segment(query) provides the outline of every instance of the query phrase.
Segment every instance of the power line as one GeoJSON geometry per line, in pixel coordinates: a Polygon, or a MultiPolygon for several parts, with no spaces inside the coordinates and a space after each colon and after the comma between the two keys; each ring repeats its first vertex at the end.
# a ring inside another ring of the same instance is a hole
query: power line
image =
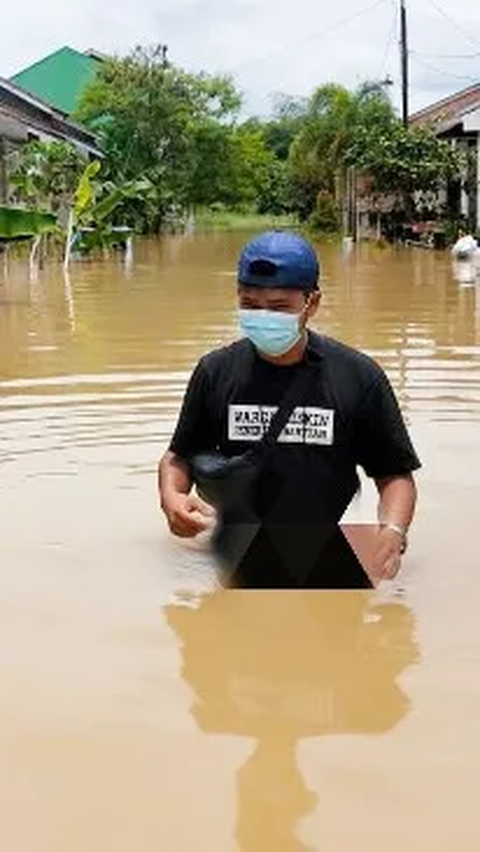
{"type": "Polygon", "coordinates": [[[408,22],[407,15],[406,0],[400,0],[400,28],[401,32],[400,37],[401,59],[402,81],[402,111],[403,123],[406,129],[408,127],[409,111],[409,61],[408,38],[408,22]]]}
{"type": "Polygon", "coordinates": [[[460,24],[450,15],[446,12],[433,0],[428,0],[435,10],[440,14],[456,27],[460,32],[469,39],[469,41],[477,47],[480,47],[480,41],[471,35],[472,34],[460,24]]]}
{"type": "Polygon", "coordinates": [[[235,67],[232,71],[233,75],[245,67],[266,61],[275,55],[283,51],[290,50],[294,47],[298,47],[307,42],[316,40],[333,31],[347,25],[361,17],[375,10],[382,5],[393,0],[375,0],[375,2],[344,18],[329,26],[322,30],[311,33],[295,42],[275,48],[267,54],[245,62],[235,67]]]}
{"type": "Polygon", "coordinates": [[[429,70],[433,72],[449,78],[478,83],[480,78],[469,76],[463,75],[459,75],[451,72],[442,70],[437,67],[433,66],[429,63],[424,61],[420,54],[412,50],[410,53],[412,57],[416,62],[424,67],[429,70]]]}
{"type": "Polygon", "coordinates": [[[478,59],[480,56],[480,52],[475,53],[471,54],[439,54],[423,53],[422,51],[422,56],[430,58],[438,59],[453,60],[463,60],[478,59]]]}

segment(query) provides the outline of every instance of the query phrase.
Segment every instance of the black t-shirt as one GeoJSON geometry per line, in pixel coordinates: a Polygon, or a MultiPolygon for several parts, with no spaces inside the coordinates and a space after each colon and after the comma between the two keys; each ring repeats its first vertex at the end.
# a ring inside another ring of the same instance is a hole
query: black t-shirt
{"type": "Polygon", "coordinates": [[[377,479],[410,473],[421,466],[411,441],[393,390],[383,369],[368,356],[338,341],[309,331],[305,358],[300,364],[292,366],[273,365],[260,357],[249,340],[243,339],[202,356],[191,377],[169,450],[185,460],[197,453],[217,449],[227,456],[239,455],[259,440],[297,371],[310,369],[311,377],[304,399],[294,412],[268,459],[259,479],[256,497],[256,511],[263,523],[278,524],[338,523],[358,489],[357,465],[363,468],[367,476],[377,479]]]}

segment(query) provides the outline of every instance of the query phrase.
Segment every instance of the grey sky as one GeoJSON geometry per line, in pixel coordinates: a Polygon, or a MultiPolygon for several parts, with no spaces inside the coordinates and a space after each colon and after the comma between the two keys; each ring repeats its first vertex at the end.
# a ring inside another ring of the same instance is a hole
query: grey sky
{"type": "MultiPolygon", "coordinates": [[[[11,0],[3,0],[0,28],[0,76],[8,76],[66,43],[81,50],[91,47],[104,52],[124,52],[137,43],[168,43],[170,59],[188,69],[233,73],[245,96],[245,111],[264,115],[270,109],[270,97],[275,91],[304,96],[324,82],[333,80],[353,87],[364,79],[391,76],[395,83],[391,91],[395,106],[400,104],[398,41],[398,3],[391,0],[338,0],[328,3],[323,0],[187,0],[23,0],[20,6],[11,0]]],[[[416,110],[443,96],[480,80],[480,5],[470,0],[409,0],[409,15],[411,58],[411,109],[416,110]],[[445,54],[466,57],[457,59],[445,58],[445,54]]]]}

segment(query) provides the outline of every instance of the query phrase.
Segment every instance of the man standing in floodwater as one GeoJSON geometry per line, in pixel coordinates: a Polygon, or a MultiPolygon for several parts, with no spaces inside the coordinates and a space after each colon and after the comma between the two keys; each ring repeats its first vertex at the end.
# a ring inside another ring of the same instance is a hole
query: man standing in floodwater
{"type": "Polygon", "coordinates": [[[307,325],[320,306],[320,265],[314,248],[300,236],[288,231],[271,231],[260,235],[245,246],[238,261],[238,308],[242,339],[204,355],[193,370],[173,438],[159,465],[159,499],[173,535],[192,538],[211,525],[212,508],[193,492],[192,459],[203,453],[217,453],[226,460],[248,453],[259,443],[282,404],[290,388],[299,388],[288,420],[265,456],[259,456],[253,485],[235,514],[217,505],[220,564],[227,585],[246,588],[369,588],[376,580],[393,578],[398,573],[414,513],[417,495],[413,472],[421,466],[386,374],[372,358],[334,339],[312,331],[307,325]],[[375,527],[368,575],[339,525],[359,489],[358,466],[374,481],[378,492],[378,523],[375,527]]]}

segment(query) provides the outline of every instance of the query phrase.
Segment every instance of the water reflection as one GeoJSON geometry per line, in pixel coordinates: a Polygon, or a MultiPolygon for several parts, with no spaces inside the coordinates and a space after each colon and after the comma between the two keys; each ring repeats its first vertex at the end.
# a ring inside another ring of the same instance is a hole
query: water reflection
{"type": "Polygon", "coordinates": [[[250,852],[270,849],[285,852],[313,852],[314,848],[299,838],[299,821],[313,812],[318,804],[318,793],[306,787],[295,753],[302,738],[340,734],[382,734],[393,729],[408,713],[409,701],[398,682],[400,675],[420,657],[414,634],[414,618],[409,608],[403,602],[376,602],[368,592],[297,593],[245,592],[230,591],[200,596],[187,606],[170,605],[165,608],[166,619],[181,643],[182,675],[196,695],[190,712],[203,732],[249,737],[256,740],[250,757],[237,773],[236,784],[238,807],[236,835],[240,850],[250,852]]]}
{"type": "Polygon", "coordinates": [[[76,329],[75,318],[75,307],[73,290],[69,270],[65,269],[63,272],[63,276],[65,291],[65,298],[70,326],[71,333],[74,334],[76,329]]]}
{"type": "Polygon", "coordinates": [[[452,264],[452,268],[453,278],[461,284],[474,284],[477,279],[477,266],[475,262],[471,260],[454,260],[452,264]]]}

